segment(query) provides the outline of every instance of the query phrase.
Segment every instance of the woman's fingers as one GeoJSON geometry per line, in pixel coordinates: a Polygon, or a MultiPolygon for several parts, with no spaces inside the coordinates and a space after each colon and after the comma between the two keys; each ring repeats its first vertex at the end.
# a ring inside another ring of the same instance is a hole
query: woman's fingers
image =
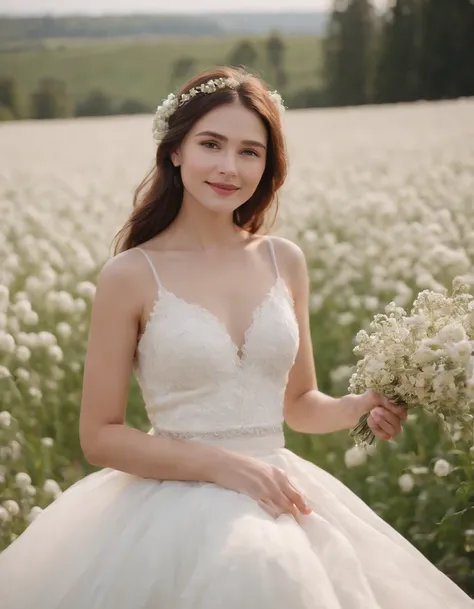
{"type": "Polygon", "coordinates": [[[276,508],[272,502],[266,501],[260,499],[259,501],[258,499],[258,503],[262,508],[265,512],[266,512],[271,516],[276,519],[278,516],[276,508]]]}
{"type": "Polygon", "coordinates": [[[406,420],[408,415],[407,409],[403,407],[396,404],[389,399],[384,397],[383,404],[383,408],[384,408],[391,412],[401,420],[406,420]]]}
{"type": "Polygon", "coordinates": [[[379,417],[378,421],[382,428],[386,431],[392,435],[396,435],[400,432],[402,427],[400,418],[395,414],[389,411],[382,407],[381,411],[377,410],[379,417]]]}
{"type": "Polygon", "coordinates": [[[283,489],[283,491],[290,502],[295,505],[298,510],[302,513],[306,514],[311,512],[311,509],[307,503],[303,495],[293,486],[288,479],[287,483],[283,489]]]}
{"type": "Polygon", "coordinates": [[[385,440],[389,440],[393,437],[388,433],[382,429],[382,428],[375,419],[371,413],[368,418],[367,421],[369,428],[371,429],[375,436],[379,437],[385,440]]]}
{"type": "Polygon", "coordinates": [[[299,524],[301,516],[300,512],[296,506],[287,500],[283,499],[283,506],[269,499],[264,500],[259,500],[258,502],[261,507],[275,519],[286,513],[292,515],[299,524]]]}

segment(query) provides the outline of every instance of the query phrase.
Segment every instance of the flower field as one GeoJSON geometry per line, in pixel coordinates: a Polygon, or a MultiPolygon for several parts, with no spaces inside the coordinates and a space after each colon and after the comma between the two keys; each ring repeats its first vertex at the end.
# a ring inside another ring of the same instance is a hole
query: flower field
{"type": "MultiPolygon", "coordinates": [[[[0,125],[0,550],[7,546],[57,495],[90,470],[79,447],[78,426],[82,373],[88,333],[88,320],[97,272],[111,252],[111,240],[130,210],[133,190],[154,162],[150,116],[7,124],[0,125]]],[[[355,359],[354,338],[391,300],[407,310],[420,290],[443,291],[457,275],[474,287],[474,99],[450,102],[288,112],[285,116],[291,173],[282,193],[275,231],[296,241],[306,252],[312,287],[310,303],[315,360],[320,388],[333,395],[346,394],[355,359]]],[[[347,432],[321,436],[303,436],[287,430],[288,447],[336,475],[417,546],[428,557],[474,597],[474,441],[454,425],[443,427],[425,412],[412,413],[399,437],[366,450],[355,447],[347,432]]],[[[146,431],[149,427],[135,382],[131,385],[127,422],[146,431]]]]}

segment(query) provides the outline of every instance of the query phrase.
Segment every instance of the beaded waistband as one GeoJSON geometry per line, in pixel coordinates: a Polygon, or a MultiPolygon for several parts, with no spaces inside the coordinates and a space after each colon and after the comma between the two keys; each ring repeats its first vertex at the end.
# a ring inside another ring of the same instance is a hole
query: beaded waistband
{"type": "Polygon", "coordinates": [[[176,439],[190,440],[194,439],[211,440],[220,440],[242,438],[253,438],[280,435],[283,434],[283,428],[281,424],[276,424],[272,425],[234,428],[218,431],[197,431],[193,432],[168,430],[156,427],[152,428],[149,433],[152,435],[166,437],[176,439]]]}

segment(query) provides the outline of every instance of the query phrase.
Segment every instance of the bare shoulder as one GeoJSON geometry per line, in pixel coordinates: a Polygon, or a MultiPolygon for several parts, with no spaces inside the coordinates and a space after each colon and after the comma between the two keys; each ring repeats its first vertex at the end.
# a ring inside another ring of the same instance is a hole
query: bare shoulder
{"type": "Polygon", "coordinates": [[[304,278],[307,273],[307,264],[304,252],[295,242],[283,237],[274,235],[270,237],[273,243],[279,267],[284,275],[290,279],[304,278]]]}
{"type": "Polygon", "coordinates": [[[146,278],[147,266],[144,262],[143,255],[134,249],[130,249],[114,256],[106,261],[99,273],[97,283],[97,290],[106,291],[112,293],[118,290],[123,297],[127,294],[136,294],[146,278]]]}

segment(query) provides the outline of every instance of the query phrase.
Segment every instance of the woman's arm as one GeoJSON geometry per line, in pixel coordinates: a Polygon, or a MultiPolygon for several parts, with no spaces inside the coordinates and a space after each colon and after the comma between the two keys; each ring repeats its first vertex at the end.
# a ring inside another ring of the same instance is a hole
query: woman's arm
{"type": "Polygon", "coordinates": [[[337,398],[330,397],[318,390],[310,329],[309,310],[309,278],[304,254],[296,244],[286,239],[274,238],[280,255],[281,267],[290,284],[295,306],[295,314],[299,325],[300,343],[295,362],[290,372],[285,395],[284,418],[289,427],[298,432],[313,434],[329,433],[353,427],[362,415],[381,406],[381,420],[376,422],[370,415],[369,424],[377,436],[387,440],[401,431],[400,418],[406,418],[406,412],[402,409],[392,405],[382,396],[369,392],[361,396],[350,394],[337,398]]]}
{"type": "Polygon", "coordinates": [[[126,405],[146,287],[150,285],[149,269],[138,256],[138,252],[129,251],[118,255],[107,262],[99,275],[96,294],[93,305],[83,383],[80,418],[80,437],[81,447],[86,458],[91,464],[101,467],[109,467],[142,477],[163,480],[215,481],[218,466],[222,467],[222,462],[236,457],[225,450],[201,444],[153,436],[125,425],[126,405]]]}

